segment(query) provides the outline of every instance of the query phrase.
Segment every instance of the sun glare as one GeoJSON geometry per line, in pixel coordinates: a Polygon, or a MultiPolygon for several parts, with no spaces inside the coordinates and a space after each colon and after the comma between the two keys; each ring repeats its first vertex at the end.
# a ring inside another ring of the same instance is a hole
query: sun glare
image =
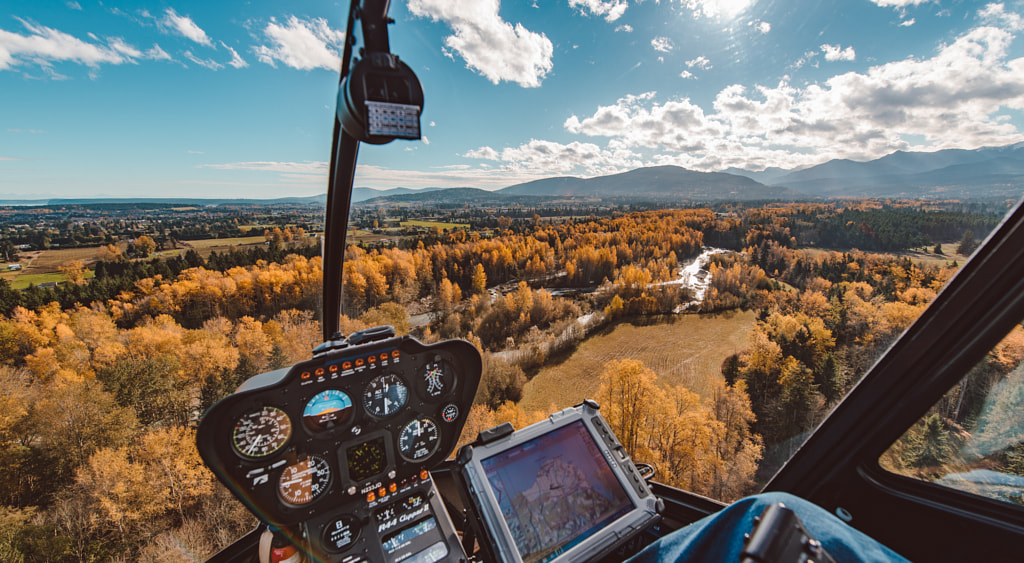
{"type": "Polygon", "coordinates": [[[755,0],[688,0],[686,3],[687,7],[694,10],[696,14],[701,14],[706,17],[726,20],[733,19],[745,11],[757,1],[755,0]]]}

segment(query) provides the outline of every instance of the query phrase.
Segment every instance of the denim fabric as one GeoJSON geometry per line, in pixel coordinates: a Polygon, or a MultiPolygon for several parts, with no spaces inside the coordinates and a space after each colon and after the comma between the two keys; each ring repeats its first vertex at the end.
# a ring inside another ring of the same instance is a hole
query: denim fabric
{"type": "Polygon", "coordinates": [[[662,538],[630,559],[630,563],[674,561],[727,563],[738,562],[743,549],[744,537],[753,527],[753,518],[759,515],[768,505],[780,502],[796,512],[807,530],[838,563],[871,562],[903,562],[907,560],[868,536],[846,524],[825,510],[798,497],[784,493],[766,493],[742,499],[715,513],[662,538]]]}

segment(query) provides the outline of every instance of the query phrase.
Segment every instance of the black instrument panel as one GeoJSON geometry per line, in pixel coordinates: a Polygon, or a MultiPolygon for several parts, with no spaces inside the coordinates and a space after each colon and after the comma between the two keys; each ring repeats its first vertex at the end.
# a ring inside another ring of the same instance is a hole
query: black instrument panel
{"type": "Polygon", "coordinates": [[[289,368],[256,376],[241,386],[237,392],[212,406],[200,423],[197,438],[200,454],[219,479],[252,511],[270,524],[288,526],[339,513],[354,514],[393,500],[427,478],[429,469],[444,461],[454,449],[469,412],[482,373],[479,352],[469,343],[458,339],[426,346],[407,335],[336,350],[289,368]]]}

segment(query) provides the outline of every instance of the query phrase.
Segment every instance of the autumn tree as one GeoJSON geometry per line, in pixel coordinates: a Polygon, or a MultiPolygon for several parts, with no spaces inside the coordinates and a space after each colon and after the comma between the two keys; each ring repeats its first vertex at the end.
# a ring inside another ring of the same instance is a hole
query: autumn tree
{"type": "Polygon", "coordinates": [[[472,279],[472,289],[474,294],[482,294],[486,293],[487,277],[482,264],[477,263],[474,268],[472,279]]]}
{"type": "Polygon", "coordinates": [[[156,250],[157,246],[154,240],[147,235],[142,235],[136,239],[134,243],[136,252],[141,258],[147,258],[156,250]]]}
{"type": "Polygon", "coordinates": [[[63,264],[58,267],[59,271],[64,275],[67,282],[74,285],[82,285],[86,283],[85,276],[85,269],[84,262],[80,260],[75,260],[63,264]]]}

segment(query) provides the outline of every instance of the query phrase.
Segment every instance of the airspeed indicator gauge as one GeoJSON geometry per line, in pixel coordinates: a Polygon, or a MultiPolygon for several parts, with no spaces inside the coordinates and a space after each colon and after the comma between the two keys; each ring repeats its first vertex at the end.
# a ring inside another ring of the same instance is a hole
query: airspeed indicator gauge
{"type": "Polygon", "coordinates": [[[232,444],[236,452],[244,457],[252,459],[266,457],[279,451],[289,440],[292,430],[291,420],[283,410],[272,406],[265,406],[260,409],[244,414],[236,420],[232,435],[232,444]]]}
{"type": "Polygon", "coordinates": [[[440,434],[437,424],[429,418],[421,417],[411,421],[402,428],[398,440],[399,452],[402,457],[408,461],[415,462],[423,461],[436,451],[440,443],[440,434]]]}

